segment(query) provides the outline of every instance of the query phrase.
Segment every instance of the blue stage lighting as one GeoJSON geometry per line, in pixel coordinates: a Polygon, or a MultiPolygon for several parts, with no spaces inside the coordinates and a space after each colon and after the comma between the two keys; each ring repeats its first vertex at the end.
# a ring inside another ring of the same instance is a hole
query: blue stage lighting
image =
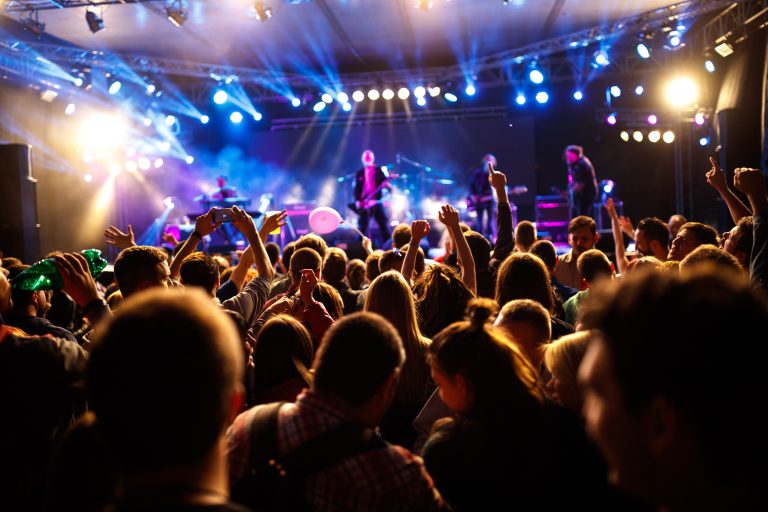
{"type": "Polygon", "coordinates": [[[356,102],[361,102],[365,99],[365,94],[360,90],[356,90],[352,95],[352,99],[356,102]]]}
{"type": "Polygon", "coordinates": [[[455,103],[458,99],[456,95],[452,93],[448,92],[446,94],[445,92],[444,98],[448,101],[452,103],[455,103]]]}
{"type": "Polygon", "coordinates": [[[238,124],[242,122],[243,118],[243,116],[241,112],[237,111],[231,113],[230,117],[230,121],[235,124],[238,124]]]}
{"type": "Polygon", "coordinates": [[[611,95],[616,98],[620,97],[621,95],[621,88],[615,85],[611,86],[609,90],[611,95]]]}
{"type": "Polygon", "coordinates": [[[350,103],[346,102],[347,103],[343,103],[342,108],[345,112],[347,112],[351,111],[352,107],[350,103]]]}
{"type": "Polygon", "coordinates": [[[426,94],[426,89],[422,86],[416,86],[418,87],[414,88],[413,93],[416,98],[423,98],[426,94]]]}
{"type": "Polygon", "coordinates": [[[476,89],[474,85],[472,84],[468,84],[465,89],[465,93],[469,96],[474,96],[476,93],[476,89]]]}
{"type": "Polygon", "coordinates": [[[423,97],[419,97],[416,102],[418,106],[425,106],[426,104],[426,99],[423,97]]]}
{"type": "Polygon", "coordinates": [[[173,115],[167,115],[165,118],[165,122],[167,126],[172,126],[177,122],[177,118],[173,115]]]}
{"type": "Polygon", "coordinates": [[[707,72],[712,73],[715,71],[715,65],[713,61],[709,60],[707,60],[706,62],[705,60],[704,66],[707,72]]]}
{"type": "Polygon", "coordinates": [[[342,92],[338,93],[337,98],[338,102],[342,104],[345,104],[349,102],[349,97],[346,92],[342,92]]]}
{"type": "Polygon", "coordinates": [[[635,89],[635,94],[638,95],[638,96],[643,94],[644,92],[644,88],[642,85],[638,85],[635,89]]]}
{"type": "Polygon", "coordinates": [[[607,52],[601,49],[596,52],[593,57],[594,67],[607,67],[610,63],[607,52]]]}
{"type": "Polygon", "coordinates": [[[639,43],[636,48],[636,50],[638,54],[642,59],[646,59],[650,58],[650,51],[648,47],[643,43],[639,43]]]}
{"type": "Polygon", "coordinates": [[[699,144],[702,146],[707,146],[709,143],[709,138],[707,137],[701,137],[699,140],[699,144]]]}
{"type": "Polygon", "coordinates": [[[524,94],[520,93],[516,96],[515,101],[518,105],[525,105],[526,101],[526,98],[524,94]]]}
{"type": "Polygon", "coordinates": [[[326,103],[322,101],[318,101],[313,107],[313,110],[316,112],[320,112],[326,107],[326,103]]]}
{"type": "Polygon", "coordinates": [[[579,101],[580,101],[583,99],[583,95],[582,91],[578,90],[576,90],[573,94],[573,96],[574,100],[579,101]]]}
{"type": "Polygon", "coordinates": [[[539,84],[543,83],[544,79],[544,75],[543,74],[539,69],[535,68],[529,72],[529,78],[531,82],[535,84],[539,84]]]}
{"type": "Polygon", "coordinates": [[[291,105],[294,107],[300,107],[301,105],[301,100],[297,97],[293,97],[291,100],[291,105]]]}
{"type": "Polygon", "coordinates": [[[541,91],[537,93],[535,97],[536,101],[540,104],[545,104],[549,101],[549,97],[548,93],[544,91],[541,91]]]}
{"type": "Polygon", "coordinates": [[[194,157],[190,155],[188,155],[185,157],[185,161],[186,163],[191,165],[194,161],[194,157]]]}
{"type": "Polygon", "coordinates": [[[213,96],[213,100],[215,103],[220,105],[226,103],[228,99],[228,95],[226,91],[219,89],[217,90],[216,90],[213,96]]]}
{"type": "Polygon", "coordinates": [[[77,87],[81,87],[82,86],[84,82],[82,78],[78,77],[74,79],[74,83],[77,87]]]}
{"type": "Polygon", "coordinates": [[[253,115],[254,120],[257,121],[257,122],[262,120],[263,119],[263,115],[259,112],[255,112],[253,115]]]}
{"type": "Polygon", "coordinates": [[[118,93],[121,89],[122,85],[121,81],[117,80],[114,80],[109,86],[109,87],[108,91],[110,95],[114,95],[118,93]]]}
{"type": "Polygon", "coordinates": [[[321,97],[321,98],[324,103],[328,104],[332,103],[333,99],[333,97],[328,93],[323,93],[321,97]]]}
{"type": "Polygon", "coordinates": [[[200,122],[203,124],[207,124],[210,120],[209,116],[207,115],[202,115],[200,118],[200,122]]]}
{"type": "Polygon", "coordinates": [[[146,86],[146,90],[147,94],[153,94],[157,89],[155,85],[153,84],[149,84],[146,86]]]}

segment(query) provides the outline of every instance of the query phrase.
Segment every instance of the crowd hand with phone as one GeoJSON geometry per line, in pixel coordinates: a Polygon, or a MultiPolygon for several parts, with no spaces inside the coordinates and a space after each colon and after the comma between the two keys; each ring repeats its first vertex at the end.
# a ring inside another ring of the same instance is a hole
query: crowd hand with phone
{"type": "Polygon", "coordinates": [[[113,245],[122,251],[122,250],[136,245],[131,224],[127,226],[128,233],[124,233],[120,229],[113,225],[107,227],[104,232],[105,242],[109,245],[113,245]]]}
{"type": "Polygon", "coordinates": [[[299,287],[299,294],[305,308],[317,301],[313,298],[312,294],[319,280],[312,269],[305,269],[301,271],[301,277],[299,287]]]}
{"type": "Polygon", "coordinates": [[[196,218],[195,223],[195,233],[201,238],[211,234],[215,229],[221,226],[221,222],[216,222],[214,215],[217,209],[212,207],[208,212],[196,218]]]}
{"type": "MultiPolygon", "coordinates": [[[[705,174],[707,183],[718,192],[728,208],[734,223],[737,223],[742,217],[752,215],[750,210],[731,190],[728,186],[725,174],[723,170],[719,168],[714,158],[710,156],[711,169],[705,174]]],[[[734,185],[738,189],[735,183],[736,177],[734,177],[734,185]]]]}

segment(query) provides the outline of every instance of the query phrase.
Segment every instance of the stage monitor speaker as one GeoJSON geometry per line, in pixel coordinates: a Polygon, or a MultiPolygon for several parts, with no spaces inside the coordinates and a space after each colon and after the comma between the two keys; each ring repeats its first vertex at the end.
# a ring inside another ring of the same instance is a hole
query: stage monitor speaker
{"type": "Polygon", "coordinates": [[[548,196],[536,196],[536,225],[539,238],[549,239],[554,243],[567,243],[568,237],[567,231],[570,213],[568,200],[558,195],[552,195],[548,196]]]}
{"type": "Polygon", "coordinates": [[[36,190],[37,180],[32,176],[31,159],[31,146],[23,144],[0,144],[0,189],[2,196],[0,203],[0,250],[4,256],[15,256],[30,265],[41,257],[36,190]]]}

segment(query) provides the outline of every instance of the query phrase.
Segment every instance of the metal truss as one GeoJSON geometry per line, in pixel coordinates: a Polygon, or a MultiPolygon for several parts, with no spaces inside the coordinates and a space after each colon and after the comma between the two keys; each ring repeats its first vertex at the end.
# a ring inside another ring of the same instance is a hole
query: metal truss
{"type": "Polygon", "coordinates": [[[740,43],[752,33],[768,25],[768,6],[765,0],[746,0],[748,1],[733,2],[726,8],[701,28],[697,35],[698,45],[705,51],[709,51],[719,44],[727,42],[733,45],[740,43]]]}
{"type": "Polygon", "coordinates": [[[45,10],[86,7],[95,7],[119,4],[144,4],[162,2],[166,0],[9,0],[1,10],[6,13],[23,12],[29,12],[45,10]]]}
{"type": "Polygon", "coordinates": [[[679,124],[693,124],[695,115],[701,113],[709,120],[713,114],[713,108],[691,107],[682,109],[634,108],[595,108],[595,122],[605,123],[607,117],[611,114],[615,114],[617,118],[617,127],[632,129],[656,130],[674,128],[678,127],[679,124]],[[658,120],[657,124],[653,125],[648,125],[647,118],[651,114],[657,115],[658,120]]]}

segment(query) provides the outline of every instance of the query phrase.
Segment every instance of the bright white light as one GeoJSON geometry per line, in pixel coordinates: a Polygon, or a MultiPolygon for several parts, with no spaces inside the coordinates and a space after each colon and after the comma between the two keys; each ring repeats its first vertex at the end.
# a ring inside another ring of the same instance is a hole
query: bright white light
{"type": "Polygon", "coordinates": [[[393,193],[391,197],[390,207],[393,214],[398,214],[403,212],[407,210],[408,206],[408,198],[405,194],[399,193],[393,193]]]}
{"type": "Polygon", "coordinates": [[[150,118],[146,117],[143,120],[143,124],[147,127],[151,126],[152,125],[152,121],[150,118]]]}
{"type": "Polygon", "coordinates": [[[702,137],[699,139],[699,143],[701,146],[705,146],[709,144],[709,138],[707,137],[702,137]]]}
{"type": "Polygon", "coordinates": [[[108,91],[110,95],[114,95],[118,93],[122,87],[122,83],[120,81],[116,80],[110,84],[108,91]]]}
{"type": "Polygon", "coordinates": [[[713,61],[709,60],[706,60],[704,64],[705,70],[710,73],[713,73],[715,70],[715,65],[713,61]]]}
{"type": "Polygon", "coordinates": [[[352,95],[352,99],[356,102],[360,102],[364,100],[365,96],[363,92],[359,90],[356,90],[352,95]]]}
{"type": "Polygon", "coordinates": [[[696,125],[701,126],[705,124],[706,120],[706,119],[703,113],[700,112],[694,115],[694,121],[696,125]]]}
{"type": "Polygon", "coordinates": [[[608,124],[612,126],[616,124],[617,122],[617,117],[615,113],[611,113],[608,117],[607,115],[606,121],[608,124]]]}
{"type": "Polygon", "coordinates": [[[93,179],[92,175],[90,174],[85,174],[83,177],[84,181],[87,183],[91,183],[93,179]]]}
{"type": "Polygon", "coordinates": [[[419,97],[416,102],[418,106],[425,106],[426,104],[426,99],[423,97],[419,97]]]}
{"type": "Polygon", "coordinates": [[[352,107],[350,103],[345,103],[342,105],[342,109],[346,112],[347,112],[351,111],[352,107]]]}
{"type": "Polygon", "coordinates": [[[433,87],[429,88],[428,92],[431,97],[437,97],[441,92],[441,88],[438,86],[433,87]]]}
{"type": "Polygon", "coordinates": [[[109,153],[120,148],[124,147],[124,143],[127,136],[128,128],[126,123],[122,118],[112,115],[99,115],[86,120],[82,125],[80,137],[84,148],[100,154],[105,153],[109,153]]]}
{"type": "Polygon", "coordinates": [[[81,87],[83,84],[84,83],[82,78],[77,77],[77,78],[74,79],[74,83],[77,87],[81,87]]]}
{"type": "Polygon", "coordinates": [[[643,43],[639,43],[636,48],[636,50],[639,56],[643,59],[648,59],[650,56],[650,51],[647,46],[643,43]]]}
{"type": "Polygon", "coordinates": [[[414,88],[413,93],[416,98],[423,98],[426,94],[426,89],[422,86],[416,86],[418,87],[414,88]]]}
{"type": "Polygon", "coordinates": [[[130,173],[135,173],[138,167],[136,162],[132,160],[130,160],[125,163],[125,170],[130,173]]]}
{"type": "Polygon", "coordinates": [[[548,102],[549,98],[549,97],[548,93],[541,91],[537,93],[535,97],[536,101],[540,104],[544,104],[548,102]]]}
{"type": "Polygon", "coordinates": [[[404,87],[398,90],[398,97],[403,100],[407,99],[410,95],[410,91],[408,88],[404,87]]]}
{"type": "Polygon", "coordinates": [[[149,159],[145,157],[141,157],[138,161],[138,165],[139,169],[143,170],[147,170],[151,167],[151,163],[149,159]]]}
{"type": "Polygon", "coordinates": [[[656,125],[658,121],[657,115],[651,114],[647,117],[647,123],[650,125],[656,125]]]}
{"type": "Polygon", "coordinates": [[[468,84],[465,89],[465,93],[469,96],[474,96],[476,93],[476,89],[474,85],[472,84],[468,84]]]}
{"type": "Polygon", "coordinates": [[[688,78],[677,78],[668,85],[666,90],[668,102],[676,106],[686,106],[695,102],[698,96],[698,90],[694,82],[688,78]]]}
{"type": "Polygon", "coordinates": [[[172,126],[177,122],[177,118],[173,115],[167,115],[165,118],[165,122],[167,126],[172,126]]]}
{"type": "Polygon", "coordinates": [[[235,124],[239,124],[243,120],[243,116],[241,112],[237,111],[230,113],[230,121],[235,124]]]}
{"type": "Polygon", "coordinates": [[[297,97],[293,97],[291,100],[291,104],[293,107],[297,107],[301,106],[301,100],[297,97]]]}
{"type": "Polygon", "coordinates": [[[368,98],[373,101],[379,99],[380,95],[379,91],[376,89],[371,89],[368,93],[368,98]]]}
{"type": "Polygon", "coordinates": [[[638,95],[638,96],[643,94],[644,92],[644,88],[642,85],[638,85],[635,89],[635,94],[638,95]]]}
{"type": "Polygon", "coordinates": [[[76,105],[73,103],[69,103],[66,107],[65,110],[65,114],[67,115],[73,115],[76,109],[76,105]]]}
{"type": "Polygon", "coordinates": [[[215,92],[213,96],[213,100],[215,103],[220,105],[226,103],[228,99],[228,95],[226,91],[220,89],[215,92]]]}
{"type": "Polygon", "coordinates": [[[449,93],[445,93],[444,98],[448,101],[452,103],[455,103],[458,99],[456,95],[452,93],[448,92],[449,93]]]}
{"type": "Polygon", "coordinates": [[[675,141],[675,135],[673,131],[665,131],[663,135],[663,141],[669,144],[675,141]]]}
{"type": "Polygon", "coordinates": [[[578,90],[574,92],[573,95],[574,100],[579,101],[580,101],[583,99],[583,95],[582,91],[578,90]]]}
{"type": "Polygon", "coordinates": [[[323,93],[321,97],[321,99],[324,103],[328,104],[332,103],[333,99],[333,97],[328,93],[323,93]]]}
{"type": "Polygon", "coordinates": [[[521,93],[517,95],[515,100],[517,104],[522,106],[523,105],[526,103],[526,96],[521,93]]]}
{"type": "Polygon", "coordinates": [[[349,101],[349,96],[344,92],[339,92],[337,96],[337,101],[342,104],[348,103],[349,101]]]}
{"type": "Polygon", "coordinates": [[[637,142],[642,142],[644,137],[642,132],[638,131],[634,131],[632,135],[633,139],[637,142]]]}
{"type": "Polygon", "coordinates": [[[671,47],[678,47],[681,43],[681,39],[679,35],[672,35],[669,39],[669,43],[671,47]]]}
{"type": "Polygon", "coordinates": [[[253,115],[253,119],[258,122],[259,120],[260,122],[263,118],[263,115],[259,112],[255,112],[253,115]]]}
{"type": "Polygon", "coordinates": [[[394,98],[395,94],[393,90],[392,90],[388,88],[382,92],[382,98],[386,100],[390,100],[394,98]]]}
{"type": "Polygon", "coordinates": [[[607,52],[603,50],[600,50],[594,54],[594,61],[597,66],[604,67],[611,63],[608,58],[607,52]]]}
{"type": "Polygon", "coordinates": [[[148,84],[146,88],[146,92],[149,94],[153,94],[156,90],[156,86],[153,84],[148,84]]]}
{"type": "Polygon", "coordinates": [[[544,79],[544,77],[543,73],[539,70],[535,68],[529,72],[529,78],[531,82],[535,84],[539,84],[543,83],[544,79]]]}
{"type": "Polygon", "coordinates": [[[648,140],[653,143],[657,143],[661,138],[661,134],[658,130],[654,130],[648,133],[648,140]]]}
{"type": "Polygon", "coordinates": [[[164,164],[164,160],[161,158],[157,158],[154,162],[154,166],[157,170],[157,168],[161,168],[164,164]]]}
{"type": "Polygon", "coordinates": [[[313,109],[315,112],[319,112],[321,111],[326,107],[326,103],[322,101],[318,101],[313,107],[313,109]]]}
{"type": "Polygon", "coordinates": [[[624,142],[628,142],[630,140],[630,136],[628,132],[625,130],[624,130],[620,132],[620,137],[624,142]]]}
{"type": "Polygon", "coordinates": [[[136,153],[136,149],[133,147],[130,147],[126,148],[126,155],[129,157],[133,157],[136,153]]]}
{"type": "Polygon", "coordinates": [[[612,96],[617,98],[621,96],[621,88],[615,85],[610,87],[610,93],[612,96]]]}
{"type": "Polygon", "coordinates": [[[170,210],[174,208],[175,206],[174,202],[172,197],[165,197],[163,201],[163,205],[165,209],[170,210]]]}
{"type": "Polygon", "coordinates": [[[210,120],[209,116],[207,115],[202,115],[200,118],[200,122],[203,124],[207,124],[210,120]]]}
{"type": "Polygon", "coordinates": [[[170,150],[171,145],[169,141],[163,141],[158,144],[158,148],[161,150],[166,152],[170,150]]]}
{"type": "Polygon", "coordinates": [[[191,165],[194,161],[195,160],[193,156],[189,155],[188,154],[185,158],[185,161],[186,163],[191,165]]]}
{"type": "Polygon", "coordinates": [[[115,176],[119,175],[122,171],[122,166],[118,163],[112,163],[110,166],[109,170],[111,175],[115,176]]]}

